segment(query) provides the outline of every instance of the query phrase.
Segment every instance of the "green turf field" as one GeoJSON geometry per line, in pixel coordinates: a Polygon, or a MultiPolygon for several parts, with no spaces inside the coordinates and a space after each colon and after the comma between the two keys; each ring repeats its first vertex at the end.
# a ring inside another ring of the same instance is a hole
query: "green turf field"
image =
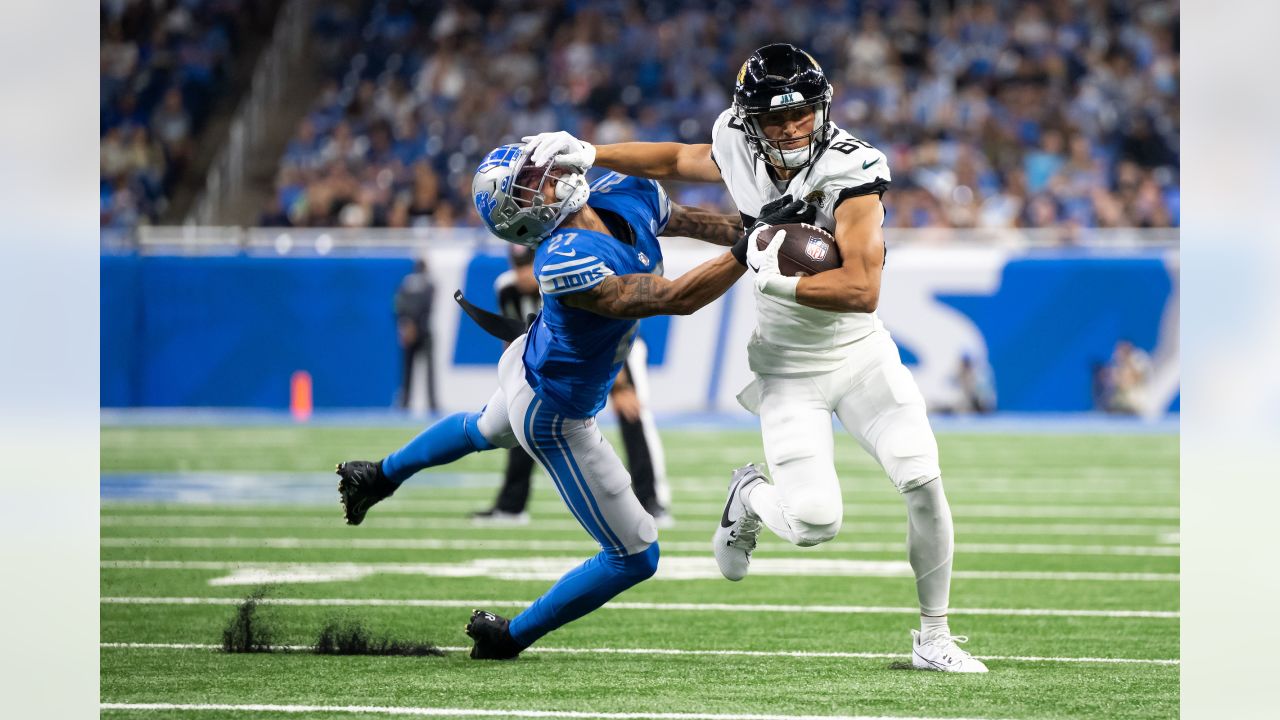
{"type": "Polygon", "coordinates": [[[992,669],[988,675],[958,676],[901,669],[909,654],[916,591],[904,556],[905,512],[889,482],[848,436],[836,435],[845,504],[844,528],[834,542],[815,548],[795,548],[764,532],[749,578],[735,585],[717,577],[709,546],[731,467],[763,457],[757,432],[692,430],[664,433],[677,525],[661,532],[660,576],[626,592],[607,607],[548,636],[514,663],[471,662],[462,628],[472,606],[512,615],[548,587],[554,576],[596,551],[542,475],[535,476],[530,526],[472,528],[467,513],[488,505],[499,479],[503,454],[490,452],[416,478],[354,529],[342,523],[331,469],[338,460],[380,457],[413,435],[413,428],[263,427],[103,427],[102,436],[101,696],[104,718],[354,718],[397,714],[439,717],[724,718],[821,716],[963,718],[1170,718],[1178,714],[1178,442],[1172,435],[940,435],[943,471],[958,536],[951,626],[992,669]],[[306,645],[329,619],[358,619],[376,631],[435,643],[448,649],[446,658],[324,657],[298,652],[234,656],[213,650],[239,600],[263,583],[272,583],[261,618],[275,626],[279,645],[306,645]],[[116,499],[135,484],[174,491],[157,499],[116,499]]]}

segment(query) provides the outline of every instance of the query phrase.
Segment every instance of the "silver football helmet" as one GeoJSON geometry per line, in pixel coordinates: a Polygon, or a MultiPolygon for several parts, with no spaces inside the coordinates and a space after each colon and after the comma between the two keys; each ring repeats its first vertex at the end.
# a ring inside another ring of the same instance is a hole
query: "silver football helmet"
{"type": "Polygon", "coordinates": [[[485,226],[496,236],[511,243],[534,247],[551,233],[567,216],[581,208],[587,201],[590,191],[585,176],[549,162],[546,167],[536,167],[530,161],[530,156],[521,144],[507,144],[494,149],[481,162],[473,179],[472,189],[474,204],[485,226]],[[548,183],[554,184],[556,201],[548,203],[543,195],[548,183]]]}

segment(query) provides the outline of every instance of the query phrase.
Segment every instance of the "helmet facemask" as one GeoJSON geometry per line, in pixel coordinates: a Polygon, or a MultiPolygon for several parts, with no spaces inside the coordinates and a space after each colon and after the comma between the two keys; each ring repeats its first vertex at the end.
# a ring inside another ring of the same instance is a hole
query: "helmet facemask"
{"type": "Polygon", "coordinates": [[[529,162],[529,154],[519,145],[507,145],[492,152],[481,165],[473,181],[473,193],[477,209],[486,225],[497,237],[516,244],[535,247],[569,215],[582,208],[589,196],[589,186],[584,175],[550,164],[540,169],[529,162]],[[548,203],[545,190],[553,186],[556,200],[548,203]]]}
{"type": "Polygon", "coordinates": [[[739,104],[734,103],[734,110],[755,153],[779,171],[792,172],[808,167],[815,159],[830,137],[829,121],[831,93],[829,89],[822,95],[789,105],[781,105],[764,110],[751,111],[739,104]],[[796,110],[812,108],[814,116],[812,129],[809,133],[795,137],[771,139],[765,133],[761,118],[772,113],[784,110],[796,110]],[[783,147],[806,141],[803,145],[787,149],[783,147]]]}
{"type": "Polygon", "coordinates": [[[788,174],[807,167],[814,162],[834,133],[830,120],[831,86],[821,68],[811,55],[789,43],[772,43],[754,51],[739,71],[734,89],[733,110],[754,152],[771,166],[788,174]],[[798,110],[812,107],[814,116],[812,130],[804,136],[795,138],[773,139],[767,137],[761,119],[774,112],[798,110]],[[803,146],[785,149],[787,145],[795,145],[806,140],[803,146]]]}

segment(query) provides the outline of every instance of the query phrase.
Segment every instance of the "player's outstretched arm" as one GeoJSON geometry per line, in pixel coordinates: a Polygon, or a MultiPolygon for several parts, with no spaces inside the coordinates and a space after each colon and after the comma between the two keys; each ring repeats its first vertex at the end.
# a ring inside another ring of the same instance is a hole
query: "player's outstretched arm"
{"type": "Polygon", "coordinates": [[[653,274],[633,274],[618,276],[610,276],[590,290],[560,297],[565,304],[602,315],[617,318],[641,318],[659,315],[688,315],[703,307],[722,295],[745,272],[745,267],[736,261],[731,253],[725,253],[696,267],[673,281],[653,274]]]}
{"type": "Polygon", "coordinates": [[[679,206],[673,203],[670,218],[661,236],[688,237],[723,246],[732,246],[743,235],[743,224],[740,214],[722,214],[694,207],[679,206]]]}
{"type": "Polygon", "coordinates": [[[722,178],[718,167],[712,159],[710,144],[687,144],[671,142],[654,143],[631,142],[596,146],[595,167],[603,167],[627,175],[661,180],[665,179],[692,182],[720,182],[722,178]]]}
{"type": "Polygon", "coordinates": [[[564,131],[555,131],[522,137],[536,167],[542,167],[549,162],[584,172],[593,167],[603,167],[627,175],[661,180],[666,179],[696,182],[721,182],[720,170],[712,158],[710,144],[656,143],[624,143],[596,146],[581,140],[564,131]]]}
{"type": "Polygon", "coordinates": [[[884,215],[879,196],[874,194],[851,198],[840,204],[835,213],[836,226],[834,235],[843,259],[843,265],[839,268],[800,278],[796,288],[795,302],[814,308],[838,312],[873,312],[878,305],[885,250],[881,226],[884,215]]]}

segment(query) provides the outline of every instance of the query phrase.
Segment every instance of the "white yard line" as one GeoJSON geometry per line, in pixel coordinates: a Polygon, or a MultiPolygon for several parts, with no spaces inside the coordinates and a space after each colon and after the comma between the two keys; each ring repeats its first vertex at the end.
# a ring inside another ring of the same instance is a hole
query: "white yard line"
{"type": "MultiPolygon", "coordinates": [[[[962,521],[966,518],[1039,518],[1124,519],[1153,519],[1176,520],[1180,517],[1178,505],[1128,504],[1124,505],[1102,504],[1098,505],[989,503],[973,504],[958,503],[951,505],[955,517],[962,521]]],[[[418,515],[422,517],[463,517],[478,509],[488,499],[436,498],[410,496],[390,501],[380,512],[418,515]]],[[[856,502],[844,504],[845,517],[850,518],[885,517],[902,518],[905,512],[902,502],[856,502]]],[[[723,509],[723,502],[677,503],[674,510],[679,517],[719,517],[723,509]]],[[[563,516],[567,511],[560,499],[550,498],[530,502],[527,509],[534,515],[563,516]]],[[[314,503],[294,507],[290,512],[330,512],[314,503]]],[[[227,508],[233,503],[212,501],[212,507],[227,508]]],[[[138,504],[147,507],[162,505],[158,500],[138,504]]],[[[112,503],[118,509],[126,504],[112,503]]]]}
{"type": "MultiPolygon", "coordinates": [[[[364,706],[279,705],[257,704],[187,704],[165,703],[104,703],[99,704],[101,710],[123,710],[136,711],[149,710],[169,712],[199,712],[204,711],[290,713],[339,713],[391,715],[398,716],[536,718],[576,720],[935,720],[930,718],[893,716],[778,715],[687,713],[636,713],[569,711],[550,711],[515,709],[469,709],[432,707],[364,706]]],[[[936,720],[976,720],[971,718],[940,718],[936,720]]]]}
{"type": "MultiPolygon", "coordinates": [[[[781,657],[832,659],[880,659],[901,660],[908,659],[909,655],[896,653],[797,651],[707,650],[696,650],[665,648],[564,648],[535,646],[525,651],[530,653],[583,654],[683,656],[781,657]]],[[[1114,664],[1179,665],[1179,659],[1066,657],[1014,656],[980,655],[980,659],[992,661],[1114,664]]],[[[221,646],[210,644],[198,644],[99,643],[102,649],[134,649],[217,650],[221,646]]],[[[448,652],[470,651],[469,647],[447,646],[440,649],[448,652]]],[[[291,650],[307,650],[307,646],[286,646],[291,650]]]]}
{"type": "MultiPolygon", "coordinates": [[[[339,512],[335,509],[330,517],[305,517],[276,514],[120,514],[105,512],[99,518],[102,527],[232,528],[252,527],[331,529],[336,533],[349,533],[350,529],[341,523],[339,512]]],[[[1178,535],[1179,526],[1171,524],[1139,524],[1025,523],[1015,524],[974,522],[965,524],[961,534],[969,536],[994,535],[1013,535],[1027,537],[1062,536],[1107,536],[1152,537],[1163,543],[1178,535]]],[[[383,515],[372,519],[366,527],[372,530],[454,530],[540,532],[555,531],[582,532],[581,526],[572,519],[535,517],[529,525],[479,525],[467,518],[453,517],[419,518],[383,515]]],[[[867,523],[853,518],[841,528],[841,538],[851,535],[902,534],[906,528],[905,516],[900,522],[867,523]]],[[[712,521],[702,522],[680,515],[678,526],[663,531],[664,535],[686,532],[704,533],[712,521]]]]}
{"type": "MultiPolygon", "coordinates": [[[[100,710],[113,710],[183,712],[219,711],[226,712],[264,712],[285,714],[348,713],[364,715],[475,717],[561,719],[570,720],[934,720],[929,718],[912,717],[803,715],[778,715],[683,713],[633,713],[504,709],[491,710],[429,707],[372,706],[265,705],[253,704],[184,704],[162,703],[100,703],[100,710]]],[[[937,720],[976,720],[959,718],[941,718],[937,720]]]]}
{"type": "MultiPolygon", "coordinates": [[[[163,571],[172,570],[235,571],[247,569],[281,570],[310,569],[372,573],[409,574],[431,575],[439,571],[440,564],[418,563],[360,563],[326,562],[304,563],[279,561],[241,560],[217,561],[187,560],[109,560],[100,562],[101,569],[163,571]]],[[[1019,571],[962,571],[952,572],[955,579],[1014,580],[1141,582],[1180,582],[1179,573],[1126,572],[1019,571]]],[[[912,577],[908,563],[842,561],[833,559],[816,561],[820,564],[819,571],[840,576],[871,577],[912,577]]],[[[550,558],[567,569],[581,562],[581,558],[550,558]]],[[[516,558],[522,566],[544,561],[549,558],[516,558]]],[[[752,563],[757,573],[770,561],[766,558],[760,558],[752,563]]],[[[658,569],[661,576],[676,558],[665,558],[658,569]]]]}
{"type": "MultiPolygon", "coordinates": [[[[219,548],[380,550],[479,550],[588,551],[595,547],[590,540],[460,539],[426,538],[311,538],[283,537],[265,538],[243,537],[105,537],[100,540],[101,547],[122,548],[219,548]]],[[[972,543],[960,542],[954,548],[961,553],[986,554],[1079,555],[1179,557],[1180,547],[1164,546],[986,543],[972,543]]],[[[902,542],[836,542],[826,544],[827,552],[884,553],[901,553],[905,549],[902,542]]],[[[707,541],[689,542],[672,541],[659,543],[666,551],[706,553],[708,546],[707,541]]],[[[766,546],[769,552],[807,552],[787,546],[776,548],[766,546]]]]}
{"type": "MultiPolygon", "coordinates": [[[[603,609],[612,610],[778,613],[864,614],[920,614],[917,607],[810,605],[695,603],[610,602],[603,609]]],[[[299,606],[358,606],[455,608],[506,607],[523,608],[530,605],[532,601],[487,599],[473,600],[355,598],[266,598],[258,601],[264,605],[299,606]]],[[[950,613],[955,615],[1178,619],[1181,613],[1174,611],[1013,608],[951,608],[950,613]]],[[[238,605],[243,601],[238,598],[192,597],[104,597],[99,601],[103,604],[147,605],[238,605]]]]}

